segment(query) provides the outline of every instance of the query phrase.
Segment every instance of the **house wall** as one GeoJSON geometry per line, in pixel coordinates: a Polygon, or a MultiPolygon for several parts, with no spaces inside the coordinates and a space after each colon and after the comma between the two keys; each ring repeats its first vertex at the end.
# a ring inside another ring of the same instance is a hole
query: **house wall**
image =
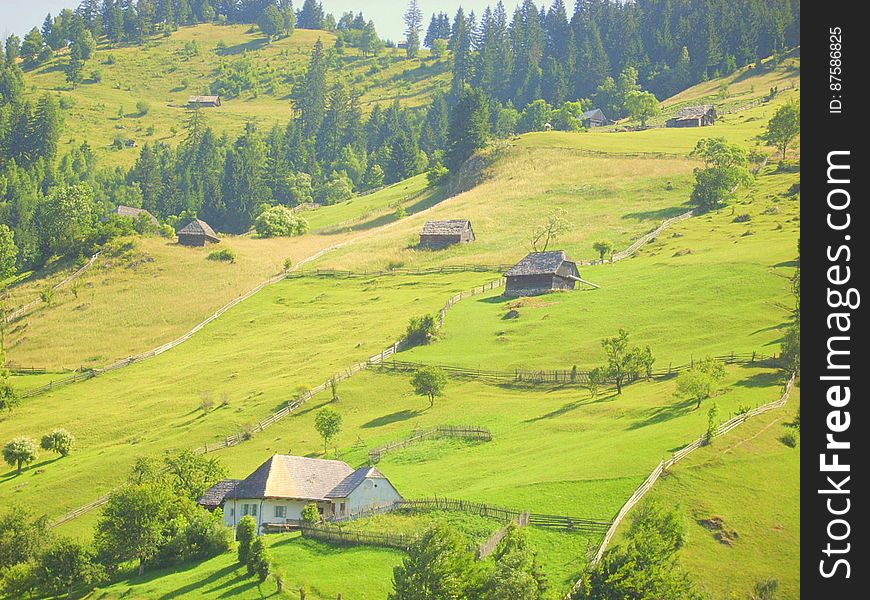
{"type": "Polygon", "coordinates": [[[386,478],[368,478],[353,490],[347,499],[349,513],[355,513],[365,509],[383,506],[390,504],[402,498],[393,485],[386,478]]]}
{"type": "Polygon", "coordinates": [[[253,517],[257,520],[258,528],[267,523],[283,523],[287,520],[300,520],[302,516],[302,511],[309,501],[276,499],[226,499],[223,504],[224,520],[228,526],[235,527],[243,515],[243,505],[257,505],[257,515],[253,517]],[[275,508],[278,506],[286,507],[286,517],[275,517],[275,508]]]}
{"type": "Polygon", "coordinates": [[[462,241],[462,236],[456,235],[420,235],[420,246],[423,247],[433,249],[440,249],[455,244],[460,243],[462,241]]]}

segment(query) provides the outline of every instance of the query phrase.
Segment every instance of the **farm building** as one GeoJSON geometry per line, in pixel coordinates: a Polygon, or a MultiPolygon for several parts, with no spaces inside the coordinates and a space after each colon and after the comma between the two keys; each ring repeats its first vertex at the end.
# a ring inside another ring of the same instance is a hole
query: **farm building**
{"type": "Polygon", "coordinates": [[[211,227],[205,222],[199,219],[195,219],[178,231],[178,241],[180,245],[195,246],[204,246],[213,243],[219,243],[220,239],[211,227]]]}
{"type": "Polygon", "coordinates": [[[550,251],[548,252],[534,252],[529,254],[504,274],[507,281],[504,295],[511,297],[537,295],[558,290],[569,290],[574,289],[576,282],[580,280],[580,274],[575,262],[570,259],[564,251],[550,251]]]}
{"type": "Polygon", "coordinates": [[[132,218],[133,220],[137,220],[141,217],[145,216],[154,226],[158,225],[158,220],[148,211],[144,209],[120,205],[111,213],[113,214],[122,217],[132,218]]]}
{"type": "Polygon", "coordinates": [[[390,505],[402,496],[379,470],[373,467],[365,467],[355,470],[343,461],[318,459],[286,455],[274,455],[244,480],[223,480],[211,488],[198,500],[199,504],[211,510],[221,506],[227,526],[235,526],[243,516],[249,515],[255,518],[261,532],[270,527],[287,527],[301,524],[303,507],[314,502],[325,519],[350,515],[367,510],[390,505]]]}
{"type": "Polygon", "coordinates": [[[680,110],[674,118],[669,119],[666,123],[667,127],[697,127],[713,125],[718,117],[714,106],[710,105],[701,105],[699,106],[686,107],[680,110]]]}
{"type": "Polygon", "coordinates": [[[426,248],[435,249],[444,248],[453,244],[473,242],[476,238],[470,220],[445,220],[443,221],[430,221],[426,222],[420,235],[420,246],[426,248]]]}
{"type": "Polygon", "coordinates": [[[205,107],[221,107],[221,101],[220,96],[214,95],[203,95],[201,96],[190,96],[188,100],[188,106],[204,108],[205,107]]]}
{"type": "Polygon", "coordinates": [[[601,109],[597,108],[594,108],[581,114],[581,120],[584,127],[594,127],[605,126],[612,123],[605,115],[601,109]]]}

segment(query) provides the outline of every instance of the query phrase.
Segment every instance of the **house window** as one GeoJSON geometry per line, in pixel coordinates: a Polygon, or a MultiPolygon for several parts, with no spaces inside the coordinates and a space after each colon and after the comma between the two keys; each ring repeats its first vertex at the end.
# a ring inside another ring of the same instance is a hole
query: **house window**
{"type": "Polygon", "coordinates": [[[275,506],[274,516],[277,518],[281,518],[282,519],[286,518],[286,506],[275,506]]]}
{"type": "Polygon", "coordinates": [[[346,505],[345,503],[341,503],[340,506],[340,514],[343,515],[346,513],[346,505]]]}
{"type": "Polygon", "coordinates": [[[249,515],[253,516],[257,516],[257,504],[242,504],[242,516],[246,516],[249,515]]]}

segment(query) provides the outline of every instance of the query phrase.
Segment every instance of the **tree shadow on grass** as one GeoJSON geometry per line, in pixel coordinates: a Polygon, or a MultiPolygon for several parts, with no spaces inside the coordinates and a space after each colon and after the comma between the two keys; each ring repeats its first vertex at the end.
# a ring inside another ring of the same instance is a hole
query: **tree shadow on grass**
{"type": "Polygon", "coordinates": [[[757,388],[776,387],[782,385],[783,382],[782,373],[776,372],[763,372],[753,374],[734,383],[733,385],[737,387],[757,388]]]}
{"type": "MultiPolygon", "coordinates": [[[[206,578],[184,586],[158,597],[162,600],[170,600],[174,598],[180,597],[196,591],[202,591],[205,586],[216,583],[221,579],[239,568],[241,566],[236,564],[231,564],[213,573],[206,578]]],[[[198,567],[202,563],[198,562],[191,562],[188,567],[180,569],[173,569],[173,573],[181,572],[198,567]]],[[[143,580],[148,581],[159,578],[166,573],[156,572],[143,580]]],[[[242,579],[246,579],[244,571],[231,581],[237,581],[242,579]]],[[[213,589],[219,589],[230,584],[228,583],[219,586],[213,589]]]]}
{"type": "Polygon", "coordinates": [[[687,399],[672,405],[657,408],[647,411],[648,416],[642,420],[635,422],[628,427],[629,431],[665,422],[688,414],[695,410],[697,405],[697,401],[693,399],[687,399]]]}
{"type": "Polygon", "coordinates": [[[256,51],[268,45],[268,41],[263,37],[240,44],[230,46],[220,51],[220,56],[230,56],[244,53],[246,51],[256,51]]]}
{"type": "Polygon", "coordinates": [[[420,415],[422,413],[417,410],[410,410],[406,409],[376,418],[360,426],[363,428],[375,428],[394,423],[414,418],[420,415]]]}
{"type": "Polygon", "coordinates": [[[533,418],[527,419],[523,422],[532,423],[547,419],[556,418],[582,407],[599,403],[614,401],[618,395],[615,391],[611,394],[606,396],[602,396],[596,399],[588,398],[565,404],[561,407],[548,413],[533,418]]]}

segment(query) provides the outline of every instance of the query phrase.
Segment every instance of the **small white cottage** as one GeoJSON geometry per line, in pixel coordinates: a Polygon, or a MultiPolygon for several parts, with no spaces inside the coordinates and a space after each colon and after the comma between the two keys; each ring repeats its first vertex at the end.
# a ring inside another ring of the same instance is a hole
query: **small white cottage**
{"type": "Polygon", "coordinates": [[[300,523],[304,506],[314,502],[325,519],[344,516],[389,505],[402,497],[388,479],[375,467],[365,467],[355,470],[343,461],[318,459],[285,455],[274,455],[244,480],[224,480],[209,489],[198,501],[201,505],[211,509],[222,507],[226,524],[234,527],[243,516],[250,515],[255,518],[261,533],[268,526],[292,526],[300,523]]]}

